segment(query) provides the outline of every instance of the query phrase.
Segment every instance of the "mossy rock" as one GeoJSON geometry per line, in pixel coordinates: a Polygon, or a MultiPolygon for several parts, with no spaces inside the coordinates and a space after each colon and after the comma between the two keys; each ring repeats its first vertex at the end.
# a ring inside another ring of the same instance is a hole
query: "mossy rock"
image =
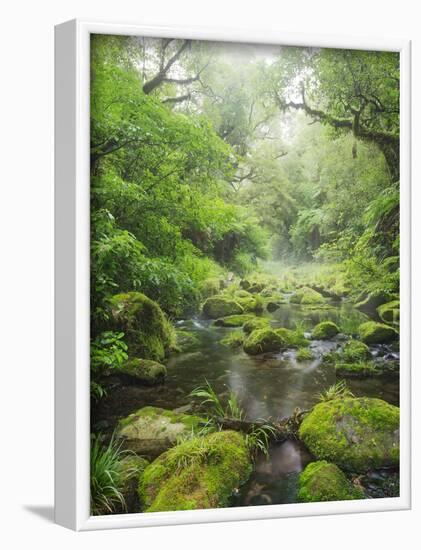
{"type": "Polygon", "coordinates": [[[286,346],[286,342],[277,332],[269,328],[263,328],[261,329],[257,329],[250,333],[243,343],[243,348],[246,353],[250,355],[256,355],[267,352],[274,352],[279,351],[286,346]]]}
{"type": "Polygon", "coordinates": [[[310,343],[300,331],[296,330],[291,330],[283,327],[281,328],[274,329],[277,334],[283,339],[287,347],[308,347],[310,343]]]}
{"type": "Polygon", "coordinates": [[[111,321],[114,329],[124,332],[124,338],[129,350],[129,356],[140,357],[159,361],[163,359],[175,344],[175,331],[158,304],[140,292],[130,292],[112,296],[108,301],[110,312],[111,321]]]}
{"type": "Polygon", "coordinates": [[[241,289],[246,290],[248,290],[250,288],[251,284],[249,280],[247,279],[242,279],[239,284],[241,289]]]}
{"type": "Polygon", "coordinates": [[[129,382],[142,385],[151,386],[162,384],[165,380],[167,374],[167,370],[165,366],[155,361],[138,358],[134,358],[125,362],[125,363],[122,367],[118,369],[117,374],[125,379],[129,382]]]}
{"type": "Polygon", "coordinates": [[[312,352],[307,348],[299,348],[296,354],[296,360],[299,361],[313,360],[314,356],[312,352]]]}
{"type": "Polygon", "coordinates": [[[247,289],[250,293],[254,294],[258,294],[264,290],[266,285],[262,282],[253,282],[249,288],[247,289]]]}
{"type": "Polygon", "coordinates": [[[121,490],[126,506],[124,509],[123,506],[121,512],[132,513],[136,513],[141,511],[138,493],[138,482],[139,478],[143,473],[149,463],[149,461],[134,454],[129,454],[119,462],[119,469],[122,475],[123,483],[121,490]]]}
{"type": "Polygon", "coordinates": [[[264,302],[262,298],[258,295],[251,295],[248,297],[237,297],[236,300],[241,306],[246,313],[251,312],[258,313],[263,311],[264,307],[264,302]]]}
{"type": "Polygon", "coordinates": [[[381,320],[385,323],[389,323],[399,325],[400,315],[400,300],[394,300],[389,302],[388,302],[377,307],[377,312],[381,320]]]}
{"type": "Polygon", "coordinates": [[[246,334],[250,334],[252,332],[257,329],[270,328],[270,326],[269,319],[262,317],[254,317],[248,321],[245,322],[243,326],[243,330],[246,334]]]}
{"type": "Polygon", "coordinates": [[[363,361],[359,362],[351,362],[353,363],[340,362],[335,364],[335,371],[336,375],[345,378],[364,378],[376,376],[379,372],[376,368],[373,362],[366,362],[363,361]]]}
{"type": "Polygon", "coordinates": [[[364,472],[372,469],[399,466],[399,408],[389,404],[380,399],[363,397],[359,398],[345,397],[317,404],[303,420],[299,429],[299,437],[317,459],[333,462],[343,469],[358,472],[364,472]]]}
{"type": "Polygon", "coordinates": [[[203,305],[203,312],[205,316],[212,319],[216,319],[232,315],[238,315],[244,313],[244,309],[238,301],[234,300],[222,295],[219,295],[208,298],[203,305]]]}
{"type": "Polygon", "coordinates": [[[389,343],[393,341],[398,339],[399,335],[397,331],[394,328],[382,323],[378,323],[373,321],[367,321],[359,326],[359,334],[362,341],[367,344],[374,344],[389,343]]]}
{"type": "Polygon", "coordinates": [[[360,341],[351,339],[345,345],[343,349],[342,355],[345,362],[358,362],[370,359],[371,357],[371,353],[369,347],[364,343],[360,341]]]}
{"type": "Polygon", "coordinates": [[[352,500],[366,498],[362,489],[353,485],[346,477],[344,473],[334,464],[322,460],[308,464],[304,470],[299,476],[299,481],[298,500],[301,502],[314,502],[333,501],[352,500]]]}
{"type": "Polygon", "coordinates": [[[249,452],[243,435],[233,431],[220,431],[205,436],[191,439],[180,444],[163,454],[146,468],[139,481],[139,496],[145,512],[169,511],[220,508],[228,506],[230,497],[250,476],[252,468],[249,452]]]}
{"type": "Polygon", "coordinates": [[[232,332],[231,332],[221,340],[221,344],[232,348],[236,348],[242,346],[243,343],[245,338],[245,334],[241,331],[234,331],[232,332]]]}
{"type": "Polygon", "coordinates": [[[339,333],[339,328],[334,322],[330,321],[323,321],[316,325],[312,333],[312,338],[318,340],[324,340],[331,339],[339,333]]]}
{"type": "Polygon", "coordinates": [[[199,343],[197,336],[192,332],[187,330],[177,329],[176,332],[176,344],[177,348],[176,351],[181,352],[186,352],[191,351],[197,347],[199,343]]]}
{"type": "Polygon", "coordinates": [[[290,297],[290,302],[294,304],[309,305],[316,305],[325,303],[325,299],[320,293],[309,287],[302,287],[297,289],[295,293],[290,297]]]}
{"type": "Polygon", "coordinates": [[[242,314],[238,315],[233,315],[217,319],[214,323],[215,326],[219,326],[231,328],[241,327],[248,321],[254,319],[254,315],[248,314],[242,314]]]}
{"type": "Polygon", "coordinates": [[[373,293],[366,295],[355,303],[355,308],[367,314],[371,315],[376,313],[376,309],[381,305],[385,303],[390,301],[390,297],[386,294],[382,292],[376,292],[378,293],[373,293]]]}
{"type": "Polygon", "coordinates": [[[139,455],[150,457],[155,457],[162,453],[177,443],[178,438],[200,429],[201,424],[205,422],[204,419],[194,415],[190,415],[150,406],[142,408],[123,419],[118,423],[116,435],[122,442],[124,448],[131,450],[139,455]]]}
{"type": "Polygon", "coordinates": [[[237,298],[251,298],[253,297],[251,293],[245,290],[238,290],[234,292],[234,297],[237,298]]]}

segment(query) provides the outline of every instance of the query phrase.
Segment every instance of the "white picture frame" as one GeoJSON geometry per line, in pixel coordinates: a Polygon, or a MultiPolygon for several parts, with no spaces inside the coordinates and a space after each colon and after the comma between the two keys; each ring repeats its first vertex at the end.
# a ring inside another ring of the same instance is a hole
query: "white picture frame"
{"type": "Polygon", "coordinates": [[[58,524],[76,530],[88,530],[210,522],[247,520],[329,514],[354,513],[411,509],[411,467],[410,428],[411,424],[410,315],[410,124],[410,104],[411,44],[409,40],[369,38],[364,40],[342,36],[322,36],[315,34],[294,34],[253,29],[247,30],[150,26],[74,20],[57,25],[55,35],[55,333],[55,519],[58,524]],[[89,477],[90,420],[89,401],[89,202],[89,48],[91,33],[198,39],[204,40],[391,51],[400,52],[401,68],[401,130],[401,334],[400,407],[401,419],[400,496],[395,498],[332,502],[272,505],[268,506],[101,516],[90,517],[89,477]]]}

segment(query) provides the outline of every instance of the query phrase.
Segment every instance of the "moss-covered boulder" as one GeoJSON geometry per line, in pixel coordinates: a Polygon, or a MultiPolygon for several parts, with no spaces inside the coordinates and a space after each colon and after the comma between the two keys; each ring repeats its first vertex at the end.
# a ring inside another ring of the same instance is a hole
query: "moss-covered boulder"
{"type": "Polygon", "coordinates": [[[364,343],[369,344],[374,344],[389,343],[393,341],[398,339],[399,335],[397,331],[394,328],[382,323],[378,323],[373,321],[367,321],[359,326],[358,332],[361,339],[364,343]]]}
{"type": "Polygon", "coordinates": [[[281,328],[274,329],[277,334],[283,339],[287,347],[308,347],[310,343],[305,337],[301,331],[297,330],[291,330],[283,327],[281,328]]]}
{"type": "Polygon", "coordinates": [[[138,358],[134,358],[125,362],[125,363],[117,372],[120,377],[124,378],[127,382],[141,385],[152,386],[162,384],[165,380],[167,374],[167,370],[165,366],[155,361],[138,358]]]}
{"type": "Polygon", "coordinates": [[[252,470],[252,466],[247,446],[243,435],[237,432],[229,431],[221,431],[202,437],[194,438],[178,445],[162,455],[146,468],[139,481],[139,493],[144,511],[149,512],[203,509],[226,507],[233,492],[247,480],[252,470]]]}
{"type": "Polygon", "coordinates": [[[227,346],[227,347],[236,348],[242,346],[243,343],[245,338],[245,334],[241,331],[232,331],[226,336],[221,340],[221,344],[227,346]]]}
{"type": "Polygon", "coordinates": [[[313,353],[307,348],[303,347],[299,349],[298,348],[296,355],[297,362],[298,361],[303,361],[315,359],[313,353]]]}
{"type": "Polygon", "coordinates": [[[302,422],[299,431],[300,438],[317,459],[333,462],[343,469],[358,472],[364,472],[374,468],[393,467],[399,465],[399,408],[389,404],[380,399],[363,397],[359,398],[346,397],[324,402],[317,404],[302,422]]]}
{"type": "Polygon", "coordinates": [[[243,343],[243,348],[246,353],[250,355],[256,355],[267,352],[274,352],[279,351],[286,346],[285,340],[275,331],[269,328],[263,328],[261,329],[257,329],[250,333],[243,343]]]}
{"type": "Polygon", "coordinates": [[[130,292],[112,296],[109,300],[109,306],[111,321],[114,329],[124,332],[124,337],[129,349],[129,356],[141,357],[159,361],[163,359],[175,343],[175,331],[158,304],[140,292],[130,292]]]}
{"type": "Polygon", "coordinates": [[[118,466],[123,479],[123,483],[121,490],[126,505],[122,512],[133,513],[141,512],[138,492],[138,482],[139,478],[143,473],[145,469],[148,465],[149,461],[134,454],[129,454],[120,461],[118,466]]]}
{"type": "Polygon", "coordinates": [[[232,315],[238,315],[244,313],[244,309],[239,302],[226,296],[220,295],[216,295],[218,296],[213,296],[207,299],[203,305],[203,312],[205,316],[212,319],[216,319],[232,315]]]}
{"type": "Polygon", "coordinates": [[[140,455],[150,457],[155,457],[162,453],[177,443],[177,439],[181,436],[189,434],[199,429],[204,420],[197,416],[180,413],[156,407],[148,406],[142,408],[123,419],[118,424],[116,434],[118,439],[121,440],[125,449],[129,449],[140,455]]]}
{"type": "Polygon", "coordinates": [[[250,334],[252,332],[257,329],[268,328],[270,327],[269,319],[262,317],[254,317],[248,321],[245,322],[243,326],[243,330],[246,334],[250,334]]]}
{"type": "Polygon", "coordinates": [[[318,340],[324,340],[331,339],[339,333],[339,328],[334,322],[330,321],[323,321],[316,325],[312,333],[312,338],[318,340]]]}
{"type": "Polygon", "coordinates": [[[219,326],[231,328],[241,327],[248,321],[253,320],[254,316],[250,314],[242,314],[238,315],[233,315],[225,317],[215,320],[214,325],[219,326]]]}
{"type": "Polygon", "coordinates": [[[234,293],[234,297],[237,298],[252,298],[252,294],[249,292],[245,290],[236,290],[234,293]]]}
{"type": "Polygon", "coordinates": [[[343,349],[342,355],[345,362],[358,362],[367,360],[371,358],[371,354],[370,350],[367,345],[360,341],[351,339],[345,345],[343,349]]]}
{"type": "Polygon", "coordinates": [[[365,498],[363,490],[359,487],[354,486],[346,477],[345,474],[334,464],[323,461],[309,463],[299,477],[298,501],[303,502],[316,502],[331,501],[352,500],[365,498]]]}
{"type": "Polygon", "coordinates": [[[269,300],[266,304],[266,307],[267,311],[271,313],[277,310],[281,306],[282,302],[269,300]]]}
{"type": "Polygon", "coordinates": [[[320,293],[309,287],[302,287],[297,289],[295,293],[290,297],[290,302],[294,304],[309,305],[325,304],[325,299],[320,293]]]}
{"type": "Polygon", "coordinates": [[[389,302],[388,302],[377,307],[377,312],[380,318],[383,322],[392,324],[399,325],[400,317],[400,300],[394,300],[389,302]]]}
{"type": "Polygon", "coordinates": [[[377,309],[380,305],[390,301],[390,297],[386,294],[382,292],[376,292],[374,293],[366,294],[359,298],[355,304],[355,307],[361,311],[369,315],[375,314],[377,309]]]}

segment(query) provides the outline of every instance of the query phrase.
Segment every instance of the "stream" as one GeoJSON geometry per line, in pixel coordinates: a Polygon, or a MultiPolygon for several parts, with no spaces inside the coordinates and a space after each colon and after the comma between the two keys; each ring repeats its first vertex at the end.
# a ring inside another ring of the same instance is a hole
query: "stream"
{"type": "MultiPolygon", "coordinates": [[[[197,336],[197,344],[189,352],[172,354],[166,363],[168,372],[165,384],[151,388],[117,384],[100,403],[93,413],[92,422],[96,429],[112,431],[119,419],[146,405],[189,412],[195,408],[188,395],[192,390],[208,381],[221,398],[235,390],[248,420],[279,419],[292,414],[295,408],[308,409],[318,401],[318,394],[336,382],[334,367],[320,362],[324,353],[337,349],[341,343],[341,334],[331,340],[311,341],[310,347],[316,359],[298,362],[295,357],[297,351],[293,350],[250,357],[241,348],[231,349],[220,342],[232,329],[213,326],[213,321],[199,318],[177,321],[176,328],[188,330],[197,336]]],[[[287,441],[281,444],[272,445],[269,450],[269,458],[262,456],[257,459],[252,476],[233,498],[233,506],[263,505],[296,502],[297,481],[298,475],[312,458],[300,441],[287,441]]],[[[346,333],[354,335],[359,324],[367,320],[366,316],[346,302],[331,303],[330,309],[309,309],[300,305],[285,304],[269,316],[273,327],[295,328],[297,323],[309,330],[322,320],[333,320],[346,333]]],[[[381,378],[347,379],[348,386],[355,396],[377,397],[399,407],[399,383],[397,379],[381,378]]],[[[374,355],[399,357],[384,345],[371,348],[374,355]]]]}

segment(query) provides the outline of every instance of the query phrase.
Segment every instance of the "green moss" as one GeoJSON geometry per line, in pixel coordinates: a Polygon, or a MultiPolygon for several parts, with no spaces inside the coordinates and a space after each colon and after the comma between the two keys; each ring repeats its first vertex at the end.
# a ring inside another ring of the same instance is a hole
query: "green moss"
{"type": "Polygon", "coordinates": [[[113,295],[109,300],[110,315],[114,329],[124,332],[130,356],[138,356],[148,359],[161,361],[175,344],[175,331],[157,303],[151,300],[143,294],[136,292],[113,295]]]}
{"type": "Polygon", "coordinates": [[[222,295],[218,295],[208,298],[203,305],[203,312],[206,317],[210,318],[215,319],[232,315],[236,315],[244,313],[244,309],[239,302],[226,297],[222,295]]]}
{"type": "Polygon", "coordinates": [[[262,353],[279,351],[286,346],[285,340],[275,331],[269,328],[265,328],[261,329],[257,329],[250,333],[244,342],[243,347],[245,352],[251,355],[256,355],[262,353]]]}
{"type": "Polygon", "coordinates": [[[121,489],[126,505],[126,509],[121,511],[131,513],[140,512],[140,506],[138,494],[138,482],[139,478],[143,473],[149,463],[146,459],[130,453],[119,462],[119,468],[122,475],[122,485],[121,489]]]}
{"type": "Polygon", "coordinates": [[[238,290],[234,292],[234,297],[237,298],[252,298],[252,294],[249,292],[245,290],[238,290]]]}
{"type": "Polygon", "coordinates": [[[242,314],[238,315],[232,315],[218,319],[213,323],[217,326],[232,328],[240,327],[244,325],[248,321],[253,320],[254,316],[250,314],[242,314]]]}
{"type": "Polygon", "coordinates": [[[335,501],[360,499],[365,498],[364,493],[361,488],[355,486],[350,483],[343,472],[334,464],[323,461],[309,463],[299,477],[299,483],[298,500],[301,502],[312,502],[335,501]]]}
{"type": "Polygon", "coordinates": [[[234,490],[247,480],[252,470],[250,456],[246,445],[244,436],[237,432],[227,431],[213,433],[204,437],[197,437],[180,444],[163,454],[147,467],[140,479],[139,486],[139,496],[146,512],[186,510],[226,507],[234,490]]]}
{"type": "Polygon", "coordinates": [[[299,361],[311,360],[314,359],[314,356],[312,352],[307,348],[299,348],[296,354],[296,359],[299,361]]]}
{"type": "Polygon", "coordinates": [[[308,347],[310,343],[305,337],[301,331],[297,330],[292,330],[284,328],[279,328],[274,330],[284,341],[287,347],[308,347]]]}
{"type": "Polygon", "coordinates": [[[296,290],[294,295],[291,296],[290,301],[291,303],[305,305],[309,305],[324,304],[325,300],[323,296],[318,292],[308,287],[302,287],[296,290]]]}
{"type": "Polygon", "coordinates": [[[211,277],[206,279],[200,284],[199,289],[201,296],[205,299],[214,295],[218,294],[221,290],[223,286],[223,282],[221,278],[215,277],[211,277]]]}
{"type": "Polygon", "coordinates": [[[138,358],[135,358],[128,361],[119,369],[118,374],[122,375],[139,384],[151,386],[163,383],[166,377],[167,371],[165,366],[155,361],[138,358]]]}
{"type": "Polygon", "coordinates": [[[140,455],[147,456],[156,456],[176,444],[178,438],[187,434],[198,431],[205,420],[197,416],[181,413],[177,413],[173,411],[151,406],[147,406],[140,409],[119,421],[116,433],[118,438],[122,441],[125,448],[131,450],[140,455]]]}
{"type": "Polygon", "coordinates": [[[359,326],[359,334],[362,341],[367,344],[371,344],[388,343],[398,339],[399,334],[395,329],[385,324],[379,323],[372,321],[367,321],[359,326]]]}
{"type": "Polygon", "coordinates": [[[252,332],[257,329],[268,328],[270,327],[269,321],[267,318],[259,317],[253,317],[253,318],[246,322],[243,326],[243,330],[246,334],[250,334],[252,332]]]}
{"type": "Polygon", "coordinates": [[[393,300],[377,307],[377,312],[380,318],[383,322],[392,324],[399,325],[400,313],[400,300],[393,300]]]}
{"type": "Polygon", "coordinates": [[[399,465],[399,408],[375,398],[357,398],[347,397],[320,403],[302,420],[298,435],[317,459],[323,459],[333,462],[342,468],[350,471],[363,472],[373,468],[395,466],[399,465]]]}
{"type": "Polygon", "coordinates": [[[257,313],[263,311],[264,307],[264,303],[262,298],[258,295],[254,296],[250,295],[250,297],[236,298],[236,300],[243,308],[244,312],[253,312],[257,313]]]}
{"type": "Polygon", "coordinates": [[[368,362],[360,361],[362,362],[346,363],[335,363],[335,371],[337,375],[342,377],[349,378],[362,378],[374,376],[377,374],[377,370],[375,366],[372,362],[368,362]]]}
{"type": "Polygon", "coordinates": [[[367,345],[360,341],[356,340],[349,340],[344,346],[342,355],[345,362],[357,362],[366,360],[371,358],[371,353],[367,345]]]}
{"type": "Polygon", "coordinates": [[[312,333],[312,339],[323,340],[330,339],[339,333],[339,329],[337,325],[330,321],[323,321],[315,326],[312,333]]]}
{"type": "Polygon", "coordinates": [[[239,347],[243,344],[245,337],[244,333],[241,331],[235,331],[231,332],[221,340],[221,344],[225,345],[226,346],[234,348],[239,347]]]}

